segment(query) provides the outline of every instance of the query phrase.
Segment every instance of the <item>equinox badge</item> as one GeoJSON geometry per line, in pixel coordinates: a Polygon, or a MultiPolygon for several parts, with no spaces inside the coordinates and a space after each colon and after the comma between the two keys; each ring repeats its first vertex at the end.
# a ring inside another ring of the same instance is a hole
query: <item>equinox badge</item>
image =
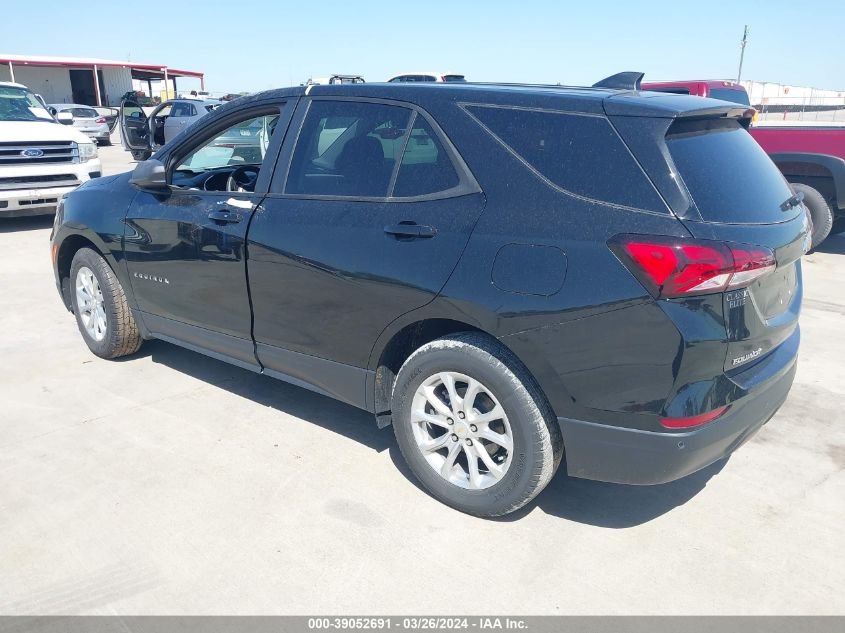
{"type": "Polygon", "coordinates": [[[155,282],[169,285],[170,281],[166,277],[162,277],[143,273],[134,272],[133,275],[136,278],[155,282]]]}

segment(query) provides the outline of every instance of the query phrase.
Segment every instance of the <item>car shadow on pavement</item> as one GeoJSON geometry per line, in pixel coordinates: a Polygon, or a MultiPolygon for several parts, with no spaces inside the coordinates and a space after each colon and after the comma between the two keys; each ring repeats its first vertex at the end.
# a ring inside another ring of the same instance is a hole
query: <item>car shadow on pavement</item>
{"type": "MultiPolygon", "coordinates": [[[[379,430],[371,414],[323,395],[219,361],[165,342],[155,340],[146,342],[138,354],[126,357],[125,362],[148,355],[153,361],[249,400],[322,427],[380,452],[387,450],[398,471],[423,494],[427,494],[406,465],[390,428],[379,430]]],[[[538,508],[547,514],[576,522],[613,529],[629,528],[648,522],[687,502],[703,489],[709,480],[723,468],[727,460],[723,460],[676,482],[654,486],[632,486],[591,481],[569,477],[562,468],[542,493],[523,509],[499,519],[505,522],[518,520],[538,508]]]]}
{"type": "Polygon", "coordinates": [[[393,434],[388,428],[385,433],[377,428],[372,414],[322,395],[203,355],[162,341],[154,340],[146,342],[137,354],[125,358],[125,362],[148,355],[154,363],[158,363],[244,398],[322,427],[380,452],[388,449],[393,442],[393,434]]]}
{"type": "Polygon", "coordinates": [[[41,215],[37,216],[12,218],[3,219],[0,223],[0,233],[7,233],[47,229],[52,227],[54,220],[54,215],[41,215]]]}
{"type": "Polygon", "coordinates": [[[630,528],[650,521],[686,503],[704,489],[708,481],[723,469],[728,460],[723,459],[695,473],[676,481],[660,485],[640,486],[606,483],[570,477],[561,469],[546,488],[534,502],[519,512],[506,516],[502,520],[516,520],[537,506],[547,514],[594,526],[615,529],[630,528]]]}

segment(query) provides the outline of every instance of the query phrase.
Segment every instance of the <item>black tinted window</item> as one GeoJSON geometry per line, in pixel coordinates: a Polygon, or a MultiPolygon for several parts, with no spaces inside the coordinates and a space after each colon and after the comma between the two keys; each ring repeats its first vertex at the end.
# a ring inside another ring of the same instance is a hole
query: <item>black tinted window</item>
{"type": "Polygon", "coordinates": [[[417,116],[403,155],[393,193],[393,197],[407,197],[423,195],[447,190],[458,185],[459,179],[450,159],[436,135],[422,116],[417,116]]]}
{"type": "Polygon", "coordinates": [[[73,117],[80,118],[95,118],[99,116],[97,112],[93,108],[89,108],[75,107],[64,111],[70,111],[73,117]]]}
{"type": "Polygon", "coordinates": [[[700,120],[696,121],[679,121],[673,124],[667,136],[667,144],[678,171],[705,221],[731,223],[761,223],[781,221],[790,217],[780,210],[780,205],[792,195],[783,177],[764,151],[747,131],[734,120],[700,120]]]}
{"type": "Polygon", "coordinates": [[[331,195],[361,197],[387,197],[391,177],[401,150],[411,111],[401,107],[369,103],[333,101],[313,101],[310,106],[295,148],[285,189],[285,193],[315,195],[331,195]]]}
{"type": "Polygon", "coordinates": [[[749,97],[745,90],[729,89],[711,88],[709,91],[710,98],[717,99],[744,105],[750,105],[749,97]]]}
{"type": "Polygon", "coordinates": [[[633,207],[667,212],[665,206],[652,186],[606,118],[553,112],[482,106],[469,106],[468,110],[486,126],[507,146],[547,179],[566,191],[593,199],[633,207]]]}

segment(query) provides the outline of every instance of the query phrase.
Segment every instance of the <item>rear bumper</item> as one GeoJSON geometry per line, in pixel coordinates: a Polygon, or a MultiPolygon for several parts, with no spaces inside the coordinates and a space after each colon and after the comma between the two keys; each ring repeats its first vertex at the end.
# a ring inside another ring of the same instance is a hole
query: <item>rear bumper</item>
{"type": "Polygon", "coordinates": [[[730,410],[721,418],[696,430],[682,433],[660,433],[598,424],[563,418],[557,418],[563,434],[568,475],[576,477],[618,483],[644,485],[666,483],[693,473],[729,455],[746,441],[770,419],[785,401],[795,376],[797,356],[793,356],[776,375],[743,398],[733,403],[730,410]]]}

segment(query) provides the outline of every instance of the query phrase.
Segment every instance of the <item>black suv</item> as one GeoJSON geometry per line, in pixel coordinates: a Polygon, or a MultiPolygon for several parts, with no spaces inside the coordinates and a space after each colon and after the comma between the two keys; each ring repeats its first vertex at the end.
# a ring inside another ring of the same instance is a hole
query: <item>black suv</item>
{"type": "Polygon", "coordinates": [[[746,128],[751,112],[724,102],[620,88],[403,83],[308,86],[265,92],[221,106],[129,173],[90,181],[63,199],[52,236],[52,257],[59,292],[90,349],[104,359],[135,353],[144,339],[158,338],[322,393],[372,412],[380,428],[391,424],[408,466],[432,495],[457,509],[481,516],[503,515],[524,505],[545,487],[562,461],[571,476],[635,484],[656,484],[682,477],[728,455],[768,421],[786,398],[795,374],[802,283],[800,263],[809,232],[806,210],[746,128]]]}

